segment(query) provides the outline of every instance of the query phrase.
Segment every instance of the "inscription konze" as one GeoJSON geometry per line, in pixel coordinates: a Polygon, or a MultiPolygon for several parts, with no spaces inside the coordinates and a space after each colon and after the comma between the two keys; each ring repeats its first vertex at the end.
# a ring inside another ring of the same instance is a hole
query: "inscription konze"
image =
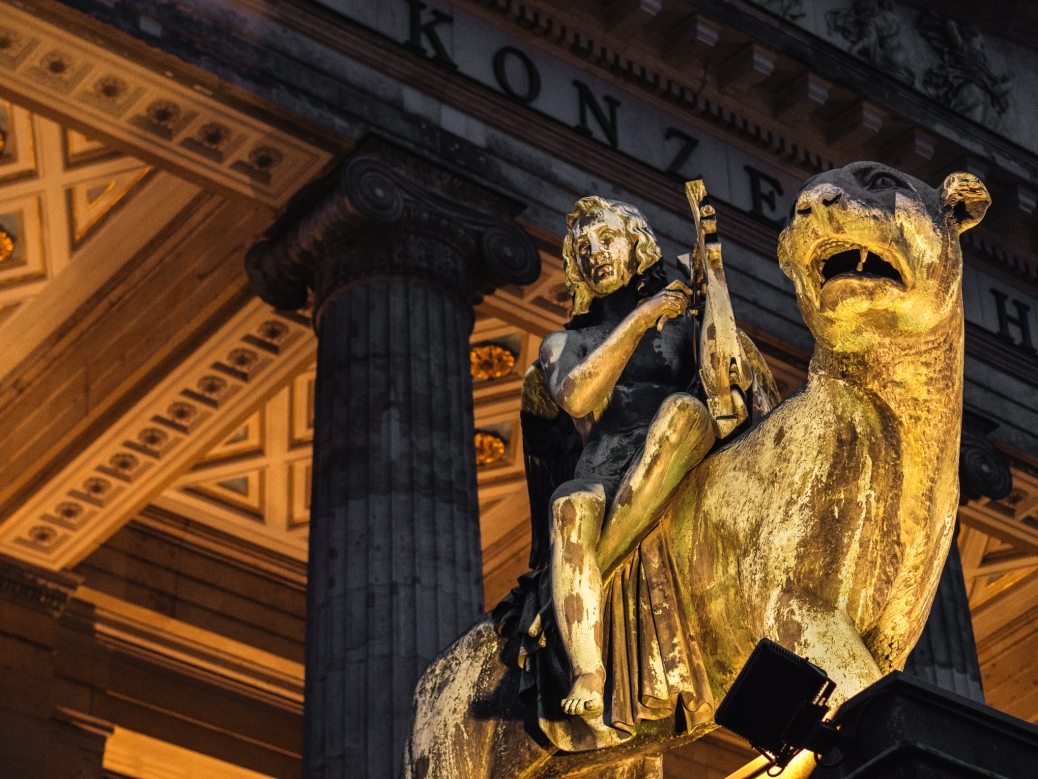
{"type": "MultiPolygon", "coordinates": [[[[370,0],[336,0],[351,9],[351,13],[426,59],[432,65],[456,72],[498,91],[518,106],[541,113],[572,128],[574,132],[634,158],[679,182],[702,177],[710,180],[713,194],[779,230],[787,224],[792,198],[802,182],[707,133],[699,134],[690,126],[680,127],[680,120],[632,96],[622,98],[610,93],[610,87],[586,71],[578,70],[540,49],[449,5],[447,0],[399,0],[383,4],[380,13],[372,13],[370,0]]],[[[1038,302],[992,287],[986,276],[969,275],[965,289],[979,289],[966,305],[966,318],[1000,337],[1005,343],[1028,355],[1038,354],[1034,312],[1038,302]]]]}
{"type": "Polygon", "coordinates": [[[787,187],[775,176],[746,163],[754,159],[735,151],[713,138],[694,136],[689,130],[674,126],[655,108],[638,103],[627,106],[592,77],[572,71],[569,67],[523,49],[515,40],[500,46],[501,31],[482,30],[482,24],[459,12],[449,13],[421,0],[400,0],[407,8],[406,36],[401,42],[412,51],[427,58],[434,65],[461,72],[499,90],[512,101],[564,122],[578,133],[638,159],[681,182],[707,174],[714,180],[731,180],[726,199],[780,230],[787,222],[788,203],[779,202],[786,191],[795,188],[787,176],[787,187]],[[737,155],[746,159],[727,160],[728,155],[737,155]],[[701,171],[701,165],[714,168],[701,171]]]}

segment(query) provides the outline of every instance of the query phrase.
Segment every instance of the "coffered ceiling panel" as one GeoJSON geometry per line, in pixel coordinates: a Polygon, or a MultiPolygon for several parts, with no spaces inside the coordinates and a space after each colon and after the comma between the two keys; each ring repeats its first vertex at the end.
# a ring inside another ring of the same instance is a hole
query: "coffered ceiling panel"
{"type": "MultiPolygon", "coordinates": [[[[194,178],[202,179],[275,207],[283,206],[296,191],[326,166],[334,154],[264,123],[219,98],[202,85],[180,83],[172,72],[158,73],[52,25],[5,2],[0,2],[0,92],[46,108],[55,115],[74,118],[76,124],[97,127],[100,134],[144,151],[146,155],[194,178]]],[[[71,159],[88,150],[72,140],[68,147],[71,159]]]]}
{"type": "Polygon", "coordinates": [[[156,505],[300,559],[306,559],[310,496],[315,366],[310,365],[295,375],[289,384],[271,399],[250,410],[231,434],[205,453],[198,463],[154,501],[156,505]]]}
{"type": "Polygon", "coordinates": [[[292,502],[292,495],[308,496],[309,431],[299,429],[290,410],[292,402],[308,403],[305,397],[294,399],[308,387],[300,372],[313,363],[316,341],[306,319],[276,311],[256,299],[208,339],[141,400],[130,408],[86,449],[42,487],[0,527],[0,551],[55,570],[74,565],[192,465],[201,464],[181,483],[192,514],[219,524],[219,513],[205,514],[205,507],[218,507],[244,526],[262,524],[268,516],[282,516],[285,533],[306,522],[306,507],[292,502]],[[292,386],[274,397],[272,413],[267,413],[264,401],[288,382],[292,386]]]}
{"type": "Polygon", "coordinates": [[[134,158],[129,157],[8,102],[0,101],[0,282],[0,307],[11,309],[38,294],[43,286],[66,268],[97,226],[114,214],[134,196],[153,168],[134,158]]]}

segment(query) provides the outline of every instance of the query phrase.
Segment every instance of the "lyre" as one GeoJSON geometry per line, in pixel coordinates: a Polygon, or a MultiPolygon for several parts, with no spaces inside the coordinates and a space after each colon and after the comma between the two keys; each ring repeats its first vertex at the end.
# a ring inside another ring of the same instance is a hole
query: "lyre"
{"type": "Polygon", "coordinates": [[[752,370],[742,350],[723,270],[721,245],[717,232],[716,210],[711,203],[702,179],[686,182],[685,188],[696,227],[696,239],[691,257],[683,254],[679,259],[696,291],[703,299],[702,325],[699,336],[700,378],[718,437],[725,438],[749,416],[747,399],[753,383],[752,370]]]}

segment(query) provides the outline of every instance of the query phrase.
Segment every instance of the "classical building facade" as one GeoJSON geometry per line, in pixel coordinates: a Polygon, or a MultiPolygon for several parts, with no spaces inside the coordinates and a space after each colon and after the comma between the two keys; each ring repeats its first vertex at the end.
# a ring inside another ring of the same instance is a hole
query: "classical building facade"
{"type": "MultiPolygon", "coordinates": [[[[531,537],[518,409],[520,383],[544,336],[566,323],[569,304],[560,257],[565,213],[587,193],[634,203],[648,216],[670,266],[694,239],[681,182],[701,175],[715,202],[736,318],[762,349],[785,395],[805,381],[812,344],[774,250],[799,186],[813,174],[860,159],[881,160],[935,185],[956,169],[980,175],[995,201],[985,222],[963,237],[967,344],[959,542],[924,638],[909,667],[918,675],[1033,723],[1038,716],[1038,248],[1038,97],[1026,75],[1038,69],[1038,14],[1024,1],[990,9],[954,0],[224,0],[0,0],[0,777],[398,777],[413,685],[425,664],[525,571],[531,537]]],[[[666,758],[666,779],[726,776],[754,756],[745,743],[719,732],[666,758]]]]}

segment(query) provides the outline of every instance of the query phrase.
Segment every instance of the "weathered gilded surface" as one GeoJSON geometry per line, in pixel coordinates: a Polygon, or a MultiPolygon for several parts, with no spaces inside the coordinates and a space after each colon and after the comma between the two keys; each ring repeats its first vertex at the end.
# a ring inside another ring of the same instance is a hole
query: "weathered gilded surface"
{"type": "MultiPolygon", "coordinates": [[[[685,476],[659,522],[639,548],[660,535],[669,547],[689,636],[698,642],[714,701],[720,701],[758,639],[767,636],[825,668],[838,685],[834,703],[844,700],[904,663],[924,624],[951,539],[958,494],[957,465],[961,410],[963,331],[959,234],[981,219],[990,201],[983,184],[968,174],[952,174],[939,189],[875,163],[859,163],[810,179],[797,198],[795,218],[780,238],[779,263],[795,285],[801,311],[817,342],[807,385],[733,442],[711,454],[685,476]]],[[[652,763],[638,762],[710,729],[710,721],[680,733],[673,718],[641,721],[634,737],[618,746],[574,754],[559,754],[537,727],[535,714],[516,703],[519,670],[502,664],[505,642],[484,620],[431,665],[416,694],[415,727],[405,760],[405,776],[416,779],[576,776],[600,766],[623,766],[621,776],[652,776],[652,763]]]]}

